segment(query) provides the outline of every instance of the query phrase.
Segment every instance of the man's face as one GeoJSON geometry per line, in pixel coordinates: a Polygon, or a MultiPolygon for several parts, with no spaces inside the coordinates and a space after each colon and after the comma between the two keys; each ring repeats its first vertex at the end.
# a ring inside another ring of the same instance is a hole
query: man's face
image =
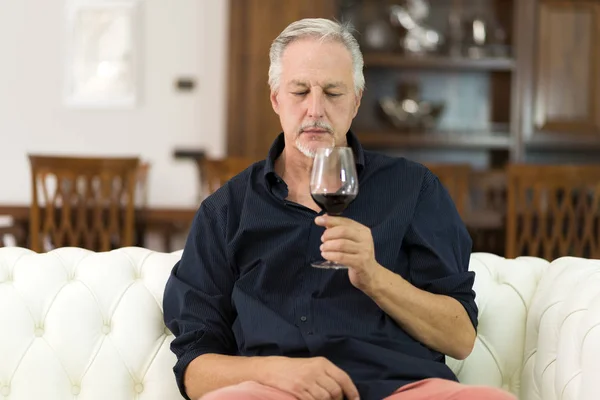
{"type": "Polygon", "coordinates": [[[317,148],[346,144],[346,134],[358,110],[361,94],[357,96],[354,90],[352,57],[350,53],[341,43],[334,41],[321,41],[311,38],[305,38],[291,43],[284,51],[281,62],[282,66],[279,90],[270,94],[273,108],[278,115],[285,135],[286,146],[293,146],[306,156],[313,157],[317,148]]]}

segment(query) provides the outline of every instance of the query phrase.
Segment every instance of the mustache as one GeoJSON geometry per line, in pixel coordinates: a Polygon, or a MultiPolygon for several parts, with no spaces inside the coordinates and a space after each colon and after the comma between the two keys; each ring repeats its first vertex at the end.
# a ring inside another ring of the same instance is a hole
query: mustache
{"type": "Polygon", "coordinates": [[[320,121],[314,121],[316,122],[304,123],[302,124],[299,130],[300,134],[301,133],[308,129],[312,129],[315,128],[324,130],[328,132],[329,133],[333,133],[333,128],[328,123],[320,121]]]}

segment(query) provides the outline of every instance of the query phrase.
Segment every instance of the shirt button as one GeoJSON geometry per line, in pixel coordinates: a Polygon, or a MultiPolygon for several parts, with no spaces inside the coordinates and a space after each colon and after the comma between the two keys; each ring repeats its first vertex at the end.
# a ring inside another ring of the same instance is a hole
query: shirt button
{"type": "Polygon", "coordinates": [[[300,320],[303,322],[306,322],[307,321],[307,317],[305,316],[301,316],[300,320]]]}

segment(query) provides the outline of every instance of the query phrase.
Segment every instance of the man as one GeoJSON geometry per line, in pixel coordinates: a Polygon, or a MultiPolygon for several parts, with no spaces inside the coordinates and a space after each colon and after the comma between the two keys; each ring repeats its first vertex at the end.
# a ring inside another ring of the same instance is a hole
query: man
{"type": "Polygon", "coordinates": [[[436,177],[420,164],[365,151],[349,129],[359,107],[364,84],[362,55],[354,38],[345,27],[325,19],[306,19],[290,24],[271,45],[269,80],[273,110],[279,115],[283,131],[276,139],[266,159],[249,167],[204,201],[197,214],[182,255],[167,284],[164,301],[165,322],[176,337],[171,346],[178,359],[174,369],[180,390],[187,398],[211,400],[240,399],[385,399],[507,399],[513,397],[497,389],[461,386],[445,362],[445,354],[462,360],[471,352],[476,334],[477,312],[472,287],[474,276],[468,269],[471,241],[448,195],[436,177]],[[361,191],[341,217],[324,216],[309,194],[309,178],[314,155],[319,146],[351,146],[355,155],[361,191]],[[310,262],[322,258],[348,265],[348,270],[325,270],[311,267],[310,262]]]}

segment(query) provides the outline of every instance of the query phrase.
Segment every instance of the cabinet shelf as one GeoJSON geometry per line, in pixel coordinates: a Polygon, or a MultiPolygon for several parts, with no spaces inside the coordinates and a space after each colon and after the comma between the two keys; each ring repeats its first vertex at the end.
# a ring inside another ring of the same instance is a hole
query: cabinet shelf
{"type": "Polygon", "coordinates": [[[516,68],[514,59],[508,58],[481,58],[477,59],[473,58],[452,57],[440,56],[406,56],[402,54],[390,53],[368,53],[364,55],[365,67],[385,67],[412,68],[435,69],[471,70],[488,71],[511,71],[516,68]]]}
{"type": "Polygon", "coordinates": [[[525,146],[528,150],[537,151],[564,152],[576,151],[581,152],[598,152],[600,149],[600,137],[597,133],[585,135],[579,135],[566,133],[548,132],[542,132],[533,135],[532,137],[524,141],[525,146]]]}
{"type": "Polygon", "coordinates": [[[512,144],[512,140],[508,132],[486,131],[441,131],[413,132],[379,131],[357,130],[357,136],[364,147],[371,149],[391,149],[424,148],[463,149],[469,149],[508,150],[512,144]]]}

